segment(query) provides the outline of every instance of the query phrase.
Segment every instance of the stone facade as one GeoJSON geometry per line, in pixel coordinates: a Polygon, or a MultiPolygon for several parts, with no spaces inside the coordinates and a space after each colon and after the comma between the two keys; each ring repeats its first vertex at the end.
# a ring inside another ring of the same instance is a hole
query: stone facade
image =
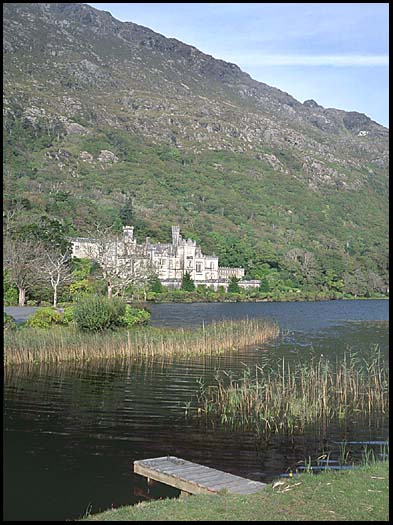
{"type": "MultiPolygon", "coordinates": [[[[213,255],[204,255],[196,242],[190,239],[183,239],[178,226],[172,226],[172,242],[167,244],[152,244],[148,236],[143,244],[138,244],[133,234],[133,226],[124,226],[123,231],[123,238],[108,245],[108,252],[119,258],[126,257],[127,252],[135,255],[137,260],[144,264],[149,263],[160,280],[162,284],[170,288],[180,288],[183,275],[188,272],[196,285],[206,285],[217,290],[220,285],[226,289],[232,276],[242,280],[244,273],[244,268],[218,267],[218,257],[213,255]]],[[[93,239],[85,238],[73,238],[72,243],[72,256],[80,258],[90,258],[95,248],[95,243],[93,239]]]]}

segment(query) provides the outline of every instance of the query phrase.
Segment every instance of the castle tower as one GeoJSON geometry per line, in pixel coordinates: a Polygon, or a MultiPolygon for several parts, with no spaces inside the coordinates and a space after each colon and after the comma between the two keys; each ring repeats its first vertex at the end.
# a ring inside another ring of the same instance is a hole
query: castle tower
{"type": "Polygon", "coordinates": [[[123,229],[123,233],[124,241],[127,242],[132,242],[133,240],[133,233],[134,227],[132,226],[124,226],[123,229]]]}
{"type": "Polygon", "coordinates": [[[180,233],[180,227],[178,226],[172,226],[172,245],[177,246],[178,246],[180,238],[181,238],[180,233]]]}

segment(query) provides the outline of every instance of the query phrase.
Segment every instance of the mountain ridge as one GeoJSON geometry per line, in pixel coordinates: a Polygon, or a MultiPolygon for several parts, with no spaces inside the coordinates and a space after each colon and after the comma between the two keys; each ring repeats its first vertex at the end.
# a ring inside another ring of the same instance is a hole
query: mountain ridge
{"type": "Polygon", "coordinates": [[[388,130],[362,113],[323,107],[313,100],[300,102],[285,92],[253,79],[236,65],[207,55],[194,47],[131,22],[120,22],[110,14],[83,4],[8,4],[4,5],[4,113],[6,164],[5,191],[7,204],[22,194],[37,213],[42,210],[66,223],[71,231],[83,233],[98,218],[107,222],[115,220],[131,191],[141,232],[157,238],[174,222],[182,224],[189,232],[200,236],[204,248],[212,250],[214,243],[209,231],[248,239],[249,244],[276,249],[282,258],[291,249],[299,246],[315,254],[330,244],[345,268],[372,268],[377,275],[386,275],[386,228],[388,173],[388,130]],[[348,253],[347,243],[358,244],[354,254],[348,253]],[[367,262],[367,254],[371,251],[378,262],[367,262]]]}

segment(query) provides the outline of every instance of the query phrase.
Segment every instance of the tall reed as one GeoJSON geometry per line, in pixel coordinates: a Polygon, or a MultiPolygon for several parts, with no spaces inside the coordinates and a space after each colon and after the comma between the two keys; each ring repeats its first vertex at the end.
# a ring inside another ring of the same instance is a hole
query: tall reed
{"type": "Polygon", "coordinates": [[[245,319],[216,322],[193,329],[169,329],[150,327],[140,328],[128,331],[84,333],[70,327],[56,327],[46,330],[23,328],[19,330],[7,332],[4,337],[4,359],[5,365],[28,363],[53,363],[67,361],[85,361],[97,358],[119,358],[143,356],[152,358],[167,356],[180,356],[212,354],[266,342],[279,335],[279,329],[277,325],[266,320],[245,319]]]}
{"type": "Polygon", "coordinates": [[[252,430],[258,433],[264,433],[284,431],[290,434],[304,431],[306,425],[318,421],[325,423],[335,417],[344,418],[355,413],[362,413],[370,416],[387,413],[388,409],[388,369],[382,359],[380,349],[375,347],[370,358],[365,359],[352,352],[345,352],[342,359],[333,362],[323,356],[306,364],[298,363],[290,365],[283,359],[274,369],[266,362],[261,366],[257,364],[253,378],[249,368],[245,368],[243,377],[237,381],[227,372],[217,372],[214,385],[210,386],[201,385],[198,401],[198,414],[205,417],[207,422],[214,424],[220,424],[232,429],[252,430]]]}

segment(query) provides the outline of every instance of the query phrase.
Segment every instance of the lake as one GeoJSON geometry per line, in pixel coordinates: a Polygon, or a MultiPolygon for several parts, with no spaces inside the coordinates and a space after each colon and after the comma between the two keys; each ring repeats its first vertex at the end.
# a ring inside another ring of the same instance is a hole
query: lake
{"type": "MultiPolygon", "coordinates": [[[[275,435],[266,443],[258,442],[252,432],[235,433],[205,427],[201,422],[185,417],[185,408],[194,405],[200,379],[211,385],[217,370],[231,370],[234,376],[242,376],[245,366],[254,367],[265,358],[298,360],[320,355],[335,356],[350,348],[366,356],[376,344],[388,359],[388,300],[350,300],[317,302],[263,303],[156,304],[151,306],[152,324],[159,326],[191,326],[226,318],[270,318],[279,324],[283,334],[279,339],[268,345],[228,352],[221,355],[151,363],[130,360],[126,362],[110,361],[83,364],[19,366],[5,370],[4,383],[4,521],[60,521],[76,519],[88,512],[94,513],[113,507],[135,503],[143,499],[176,496],[177,490],[158,485],[147,489],[145,479],[132,473],[133,460],[172,455],[266,483],[294,469],[309,457],[313,460],[327,450],[334,461],[340,454],[340,442],[383,442],[388,440],[388,416],[371,424],[360,417],[334,422],[326,428],[309,428],[305,434],[292,436],[275,435]]],[[[361,446],[355,443],[350,446],[354,455],[361,453],[361,446]]]]}

